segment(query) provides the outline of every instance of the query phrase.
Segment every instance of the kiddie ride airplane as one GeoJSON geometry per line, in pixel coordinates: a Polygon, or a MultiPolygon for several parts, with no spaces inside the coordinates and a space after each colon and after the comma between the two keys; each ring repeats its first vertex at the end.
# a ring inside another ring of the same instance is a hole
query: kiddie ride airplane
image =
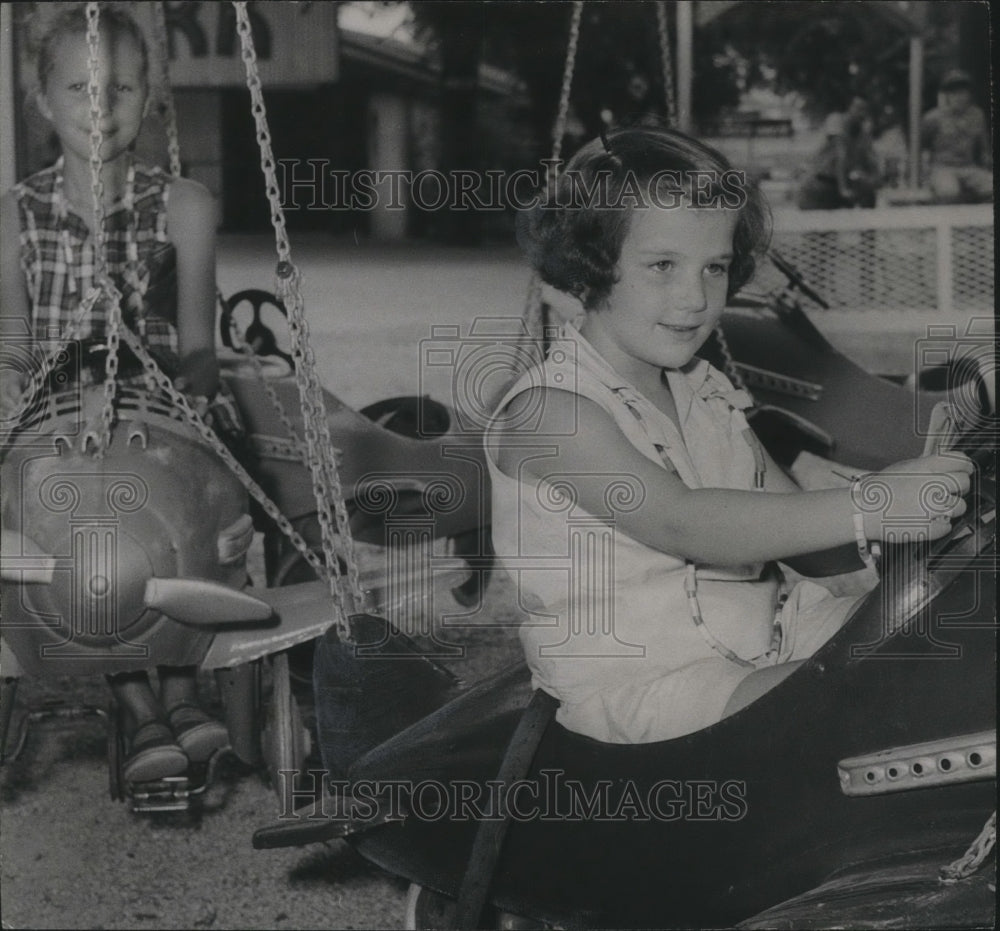
{"type": "MultiPolygon", "coordinates": [[[[302,419],[292,377],[272,379],[263,387],[243,363],[224,358],[224,374],[245,413],[254,475],[276,502],[270,510],[256,507],[251,520],[247,493],[233,471],[168,397],[118,384],[108,447],[97,457],[105,398],[103,387],[59,391],[59,373],[19,411],[3,447],[3,595],[0,748],[20,749],[29,717],[46,717],[47,711],[13,717],[15,692],[21,676],[91,675],[167,666],[195,665],[215,671],[234,755],[247,764],[265,763],[278,789],[276,772],[302,765],[311,743],[292,689],[288,663],[291,648],[304,649],[334,624],[334,604],[324,575],[308,465],[301,457],[302,419]],[[248,588],[246,560],[256,523],[265,535],[269,584],[280,587],[248,588]],[[268,387],[289,402],[288,410],[268,400],[268,387]],[[278,527],[302,533],[297,546],[278,527]]],[[[449,433],[449,409],[425,399],[396,398],[375,406],[367,417],[324,393],[333,444],[339,449],[345,513],[359,539],[383,545],[398,543],[390,528],[403,515],[414,543],[448,536],[472,562],[488,519],[482,491],[483,461],[479,447],[449,433]]],[[[470,578],[463,558],[435,557],[434,579],[385,551],[359,578],[365,602],[356,609],[417,619],[432,608],[433,587],[451,589],[461,602],[474,603],[488,571],[488,554],[470,578]]],[[[126,784],[121,773],[124,744],[117,710],[109,716],[109,764],[111,797],[129,800],[135,810],[187,808],[211,781],[219,756],[181,776],[152,783],[126,784]]],[[[397,648],[408,643],[392,624],[370,616],[369,641],[390,638],[397,648]]],[[[440,684],[446,674],[422,658],[416,661],[440,684]]],[[[414,701],[411,719],[433,707],[414,701]]],[[[67,360],[81,348],[72,342],[62,350],[67,360]]]]}
{"type": "MultiPolygon", "coordinates": [[[[972,870],[995,837],[995,588],[996,475],[992,433],[984,429],[959,444],[979,465],[968,511],[948,537],[929,546],[918,542],[886,547],[880,583],[836,636],[794,674],[745,709],[709,728],[674,740],[633,746],[604,744],[573,734],[552,720],[555,702],[539,692],[532,698],[527,670],[521,665],[490,679],[365,755],[349,770],[352,786],[255,835],[255,845],[266,847],[345,837],[365,858],[412,883],[408,928],[535,927],[818,927],[991,927],[994,903],[990,869],[972,870]]],[[[907,515],[900,515],[900,538],[905,540],[907,515]]]]}
{"type": "MultiPolygon", "coordinates": [[[[527,668],[519,664],[482,683],[355,761],[347,780],[282,822],[258,830],[253,841],[261,848],[344,838],[371,862],[411,882],[406,921],[409,928],[536,927],[992,927],[996,877],[988,859],[995,837],[996,629],[995,625],[996,421],[972,379],[959,435],[953,419],[925,417],[917,431],[940,430],[938,441],[971,455],[977,466],[966,512],[947,538],[928,544],[915,529],[934,512],[897,515],[896,543],[885,546],[879,582],[836,636],[792,675],[743,710],[711,727],[674,740],[640,745],[605,744],[567,731],[554,720],[556,701],[531,689],[527,668]]],[[[792,330],[779,318],[749,352],[738,328],[727,333],[733,358],[757,358],[752,371],[762,372],[775,338],[803,342],[823,359],[823,385],[843,392],[856,370],[807,329],[792,330]]],[[[869,469],[919,451],[927,437],[908,438],[916,397],[909,391],[906,424],[881,440],[828,429],[840,458],[869,469]]],[[[787,427],[774,433],[793,454],[823,433],[787,427]]],[[[896,398],[894,388],[875,395],[882,409],[896,398]]],[[[797,374],[772,393],[786,401],[797,374]]]]}

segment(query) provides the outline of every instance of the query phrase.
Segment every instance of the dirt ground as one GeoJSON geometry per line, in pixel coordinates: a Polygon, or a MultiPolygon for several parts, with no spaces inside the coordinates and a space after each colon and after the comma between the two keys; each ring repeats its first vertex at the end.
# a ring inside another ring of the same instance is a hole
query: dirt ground
{"type": "MultiPolygon", "coordinates": [[[[262,773],[225,766],[194,812],[135,814],[109,796],[105,722],[101,717],[75,717],[80,705],[107,706],[106,690],[100,676],[81,679],[25,680],[18,693],[18,708],[74,716],[49,718],[32,724],[20,756],[0,769],[0,868],[2,872],[2,920],[4,928],[125,929],[210,928],[385,929],[402,928],[407,884],[371,866],[342,841],[260,852],[250,845],[253,831],[278,819],[282,804],[262,773]]],[[[469,683],[513,660],[519,653],[509,609],[511,587],[502,579],[491,586],[484,599],[484,617],[509,621],[505,628],[468,632],[466,657],[449,665],[469,683]]],[[[211,676],[202,677],[203,693],[213,693],[211,676]]],[[[315,754],[306,763],[310,768],[322,766],[315,754]]],[[[311,720],[310,707],[303,705],[305,720],[311,720]]]]}

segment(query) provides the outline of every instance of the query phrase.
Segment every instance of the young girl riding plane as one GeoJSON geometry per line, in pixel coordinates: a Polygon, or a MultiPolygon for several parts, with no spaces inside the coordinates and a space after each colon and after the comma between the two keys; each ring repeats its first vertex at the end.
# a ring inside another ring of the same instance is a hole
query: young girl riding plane
{"type": "MultiPolygon", "coordinates": [[[[149,104],[148,53],[141,32],[131,19],[108,7],[101,8],[98,66],[104,223],[109,273],[122,295],[122,316],[176,386],[192,395],[211,398],[219,387],[213,335],[215,302],[215,207],[210,193],[198,183],[169,176],[137,161],[132,152],[149,104]]],[[[56,13],[38,46],[38,107],[57,137],[62,154],[54,165],[20,182],[0,200],[3,336],[50,340],[64,331],[95,281],[94,206],[91,177],[91,127],[89,51],[85,10],[77,5],[56,13]]],[[[159,668],[159,693],[155,693],[145,670],[109,676],[112,692],[127,714],[126,733],[129,749],[123,772],[127,782],[146,781],[183,773],[190,761],[203,762],[228,741],[227,729],[199,707],[195,667],[159,668]]],[[[107,304],[99,302],[81,326],[79,383],[85,386],[103,381],[108,312],[107,304]]],[[[17,372],[3,371],[3,400],[11,408],[29,385],[17,372]]],[[[140,364],[122,344],[118,374],[122,382],[144,383],[140,364]]]]}
{"type": "Polygon", "coordinates": [[[682,133],[646,127],[622,130],[582,147],[546,199],[520,217],[519,240],[544,281],[580,300],[583,312],[550,347],[546,361],[524,375],[503,398],[486,440],[493,490],[493,534],[497,552],[525,594],[533,595],[532,615],[519,632],[535,684],[560,699],[558,718],[568,729],[608,742],[646,742],[673,738],[710,725],[752,701],[810,656],[842,626],[857,598],[835,597],[811,580],[785,586],[777,560],[810,575],[851,571],[872,560],[869,543],[883,537],[882,511],[866,504],[877,486],[904,512],[920,514],[927,488],[944,489],[925,525],[931,539],[947,534],[951,519],[963,513],[972,465],[962,454],[935,455],[858,478],[850,488],[803,492],[774,463],[750,430],[743,412],[751,399],[696,354],[717,324],[729,297],[749,280],[768,235],[768,212],[760,196],[717,152],[682,133]]]}

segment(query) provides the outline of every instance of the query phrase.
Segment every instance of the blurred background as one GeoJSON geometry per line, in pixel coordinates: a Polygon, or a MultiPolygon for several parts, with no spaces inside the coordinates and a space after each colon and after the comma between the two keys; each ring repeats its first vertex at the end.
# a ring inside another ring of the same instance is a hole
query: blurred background
{"type": "MultiPolygon", "coordinates": [[[[284,169],[300,182],[319,170],[500,171],[534,168],[549,154],[570,30],[571,2],[524,2],[351,0],[347,2],[250,3],[276,156],[296,162],[284,169]]],[[[975,102],[990,111],[989,7],[986,3],[967,0],[823,0],[683,0],[664,3],[680,125],[720,147],[733,161],[760,179],[775,206],[788,205],[822,139],[826,117],[846,110],[855,95],[864,95],[872,120],[871,135],[882,160],[880,187],[904,189],[920,185],[911,165],[913,119],[936,105],[941,78],[957,66],[969,74],[975,102]]],[[[185,174],[205,183],[220,200],[224,231],[245,232],[267,229],[268,221],[231,4],[166,3],[166,44],[185,174]]],[[[604,126],[625,125],[667,116],[655,2],[588,2],[584,5],[563,156],[604,126]]],[[[510,236],[513,212],[428,210],[308,209],[308,185],[303,185],[288,217],[289,226],[393,240],[414,238],[462,244],[510,236]]],[[[17,64],[5,105],[3,155],[3,189],[55,157],[50,133],[32,103],[31,45],[50,4],[13,3],[13,35],[5,35],[17,64]]],[[[143,154],[166,151],[163,124],[150,119],[143,154]]],[[[124,4],[146,27],[152,23],[151,3],[124,4]]]]}

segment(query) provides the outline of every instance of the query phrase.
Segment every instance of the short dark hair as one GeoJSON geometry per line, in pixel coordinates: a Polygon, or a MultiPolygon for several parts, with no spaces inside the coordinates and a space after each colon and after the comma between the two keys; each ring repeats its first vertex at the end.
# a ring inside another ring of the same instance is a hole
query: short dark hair
{"type": "Polygon", "coordinates": [[[945,91],[963,89],[971,90],[973,85],[971,75],[966,71],[959,69],[952,69],[946,73],[942,79],[939,89],[945,91]]]}
{"type": "MultiPolygon", "coordinates": [[[[63,9],[47,19],[43,32],[37,42],[37,74],[40,91],[45,91],[48,78],[55,64],[55,52],[60,41],[65,37],[86,34],[88,27],[85,5],[77,4],[59,4],[63,9]]],[[[131,16],[111,5],[102,3],[99,7],[99,30],[103,36],[116,40],[128,36],[135,42],[141,53],[143,71],[148,83],[149,57],[147,43],[141,30],[131,16]]]]}
{"type": "Polygon", "coordinates": [[[667,191],[689,200],[697,190],[697,202],[739,210],[733,244],[734,256],[729,275],[729,297],[753,278],[757,256],[765,250],[770,238],[770,211],[762,194],[715,149],[682,132],[661,127],[642,126],[619,130],[585,144],[573,157],[541,203],[518,213],[517,240],[544,282],[581,300],[589,310],[605,301],[617,279],[622,246],[627,235],[636,198],[629,193],[637,189],[658,195],[665,177],[671,182],[667,191]],[[581,191],[593,191],[599,186],[601,194],[598,200],[580,197],[581,191]]]}

